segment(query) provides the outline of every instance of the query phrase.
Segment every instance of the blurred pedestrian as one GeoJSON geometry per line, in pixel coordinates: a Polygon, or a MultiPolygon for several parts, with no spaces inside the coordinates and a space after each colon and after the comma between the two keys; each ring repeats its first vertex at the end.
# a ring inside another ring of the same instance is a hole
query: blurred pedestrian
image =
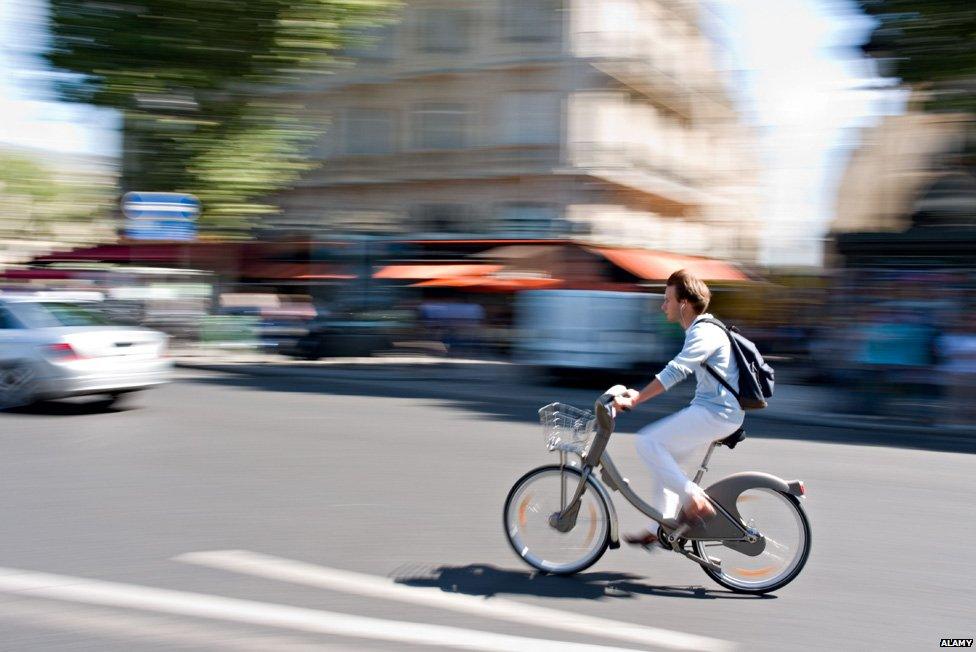
{"type": "Polygon", "coordinates": [[[472,351],[476,350],[484,327],[485,313],[484,307],[476,303],[452,300],[437,302],[423,302],[419,308],[419,316],[426,329],[443,343],[445,351],[448,355],[457,354],[465,349],[472,351]]]}
{"type": "Polygon", "coordinates": [[[947,401],[943,423],[952,427],[976,426],[976,326],[969,320],[960,315],[950,325],[949,329],[937,339],[938,369],[946,386],[947,401]]]}
{"type": "Polygon", "coordinates": [[[863,385],[866,391],[861,408],[868,414],[884,413],[889,415],[893,411],[908,409],[908,413],[914,412],[912,406],[931,398],[931,387],[926,375],[934,361],[933,353],[935,329],[924,322],[919,312],[882,305],[874,308],[869,322],[856,327],[856,336],[861,340],[857,360],[862,371],[863,385]]]}

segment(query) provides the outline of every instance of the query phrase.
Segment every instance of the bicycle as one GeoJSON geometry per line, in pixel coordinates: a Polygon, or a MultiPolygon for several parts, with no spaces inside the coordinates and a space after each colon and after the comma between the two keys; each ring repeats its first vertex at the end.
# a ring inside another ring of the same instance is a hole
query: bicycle
{"type": "MultiPolygon", "coordinates": [[[[620,548],[617,515],[608,489],[618,492],[638,510],[659,524],[657,546],[681,555],[698,564],[712,580],[737,593],[764,594],[782,588],[798,576],[809,557],[811,542],[810,524],[800,501],[806,492],[802,480],[787,481],[766,473],[746,472],[730,475],[704,490],[717,515],[693,524],[667,519],[637,495],[614,464],[606,448],[615,425],[613,398],[626,390],[618,385],[599,397],[592,412],[555,402],[538,410],[549,452],[559,451],[560,464],[542,466],[528,472],[515,483],[506,498],[503,516],[506,537],[515,553],[529,565],[548,574],[571,575],[592,566],[609,549],[620,548]],[[600,479],[594,474],[599,466],[600,479]]],[[[731,450],[746,437],[742,428],[735,433],[710,445],[693,481],[699,485],[715,449],[723,444],[731,450]]]]}

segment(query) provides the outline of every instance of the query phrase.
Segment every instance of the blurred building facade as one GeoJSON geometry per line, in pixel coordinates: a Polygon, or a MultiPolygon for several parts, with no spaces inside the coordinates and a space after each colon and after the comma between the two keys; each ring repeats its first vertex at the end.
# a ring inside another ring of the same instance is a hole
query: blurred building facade
{"type": "Polygon", "coordinates": [[[911,227],[910,219],[919,196],[948,166],[947,158],[951,158],[965,141],[967,129],[972,126],[972,117],[966,114],[954,113],[927,113],[912,112],[902,115],[885,117],[880,124],[863,132],[861,145],[853,154],[838,191],[836,211],[831,229],[835,234],[864,231],[899,232],[911,227]]]}
{"type": "Polygon", "coordinates": [[[545,238],[566,237],[602,245],[650,248],[752,262],[758,257],[758,176],[753,139],[736,112],[712,58],[715,45],[701,28],[702,11],[698,3],[663,0],[412,0],[406,3],[399,22],[368,33],[374,41],[346,54],[356,63],[306,89],[300,100],[331,115],[331,125],[316,153],[323,165],[278,199],[285,211],[272,223],[276,229],[318,237],[350,232],[439,237],[545,238]]]}
{"type": "Polygon", "coordinates": [[[941,270],[947,268],[972,270],[976,264],[971,252],[976,243],[976,145],[973,116],[960,113],[910,112],[904,115],[888,117],[862,134],[862,143],[851,159],[839,188],[835,218],[827,244],[827,256],[834,266],[941,270]]]}

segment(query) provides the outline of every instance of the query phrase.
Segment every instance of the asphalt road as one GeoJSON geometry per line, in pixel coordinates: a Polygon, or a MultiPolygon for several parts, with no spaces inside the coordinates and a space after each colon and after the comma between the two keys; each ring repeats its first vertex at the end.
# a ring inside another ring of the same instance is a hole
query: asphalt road
{"type": "MultiPolygon", "coordinates": [[[[734,451],[719,450],[704,484],[739,470],[760,470],[806,482],[814,545],[807,567],[794,583],[766,599],[735,595],[717,586],[690,562],[673,554],[620,548],[576,578],[533,575],[509,550],[501,530],[501,505],[512,482],[530,468],[550,462],[533,414],[538,404],[559,399],[586,405],[594,390],[401,380],[386,383],[249,377],[183,372],[177,382],[136,398],[129,408],[107,411],[88,405],[54,404],[0,416],[0,489],[4,498],[0,546],[0,650],[298,650],[547,649],[553,640],[592,646],[553,645],[552,650],[634,649],[877,650],[938,648],[941,637],[972,637],[976,628],[976,575],[970,557],[976,531],[971,500],[976,460],[965,445],[833,428],[809,428],[750,417],[750,438],[734,451]],[[617,622],[591,622],[583,615],[617,622]]],[[[629,433],[671,404],[624,419],[610,449],[623,472],[641,489],[641,469],[629,433]]],[[[643,518],[614,493],[623,532],[641,528],[643,518]]]]}

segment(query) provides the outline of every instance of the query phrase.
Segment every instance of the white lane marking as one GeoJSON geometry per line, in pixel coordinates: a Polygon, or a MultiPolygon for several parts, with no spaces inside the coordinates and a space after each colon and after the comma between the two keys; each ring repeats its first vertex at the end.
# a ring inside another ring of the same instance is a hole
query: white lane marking
{"type": "Polygon", "coordinates": [[[18,595],[174,614],[349,637],[493,652],[636,652],[620,648],[521,637],[453,627],[381,619],[196,593],[178,591],[7,568],[0,568],[0,591],[18,595]]]}
{"type": "MultiPolygon", "coordinates": [[[[168,615],[145,614],[87,605],[66,605],[62,602],[17,597],[5,599],[0,606],[0,619],[15,622],[17,626],[49,631],[54,630],[131,642],[136,641],[143,645],[154,642],[180,649],[188,648],[212,651],[225,650],[236,652],[347,652],[353,649],[352,644],[325,644],[307,634],[268,632],[238,625],[226,625],[209,622],[194,622],[168,615]]],[[[21,648],[26,647],[29,639],[21,638],[21,648]]]]}
{"type": "Polygon", "coordinates": [[[707,652],[723,652],[733,649],[733,644],[727,641],[642,625],[590,616],[496,598],[487,599],[475,596],[447,593],[436,587],[415,587],[397,584],[386,578],[314,565],[241,550],[228,550],[187,553],[174,558],[179,561],[337,591],[436,607],[507,621],[679,650],[693,650],[707,652]]]}

